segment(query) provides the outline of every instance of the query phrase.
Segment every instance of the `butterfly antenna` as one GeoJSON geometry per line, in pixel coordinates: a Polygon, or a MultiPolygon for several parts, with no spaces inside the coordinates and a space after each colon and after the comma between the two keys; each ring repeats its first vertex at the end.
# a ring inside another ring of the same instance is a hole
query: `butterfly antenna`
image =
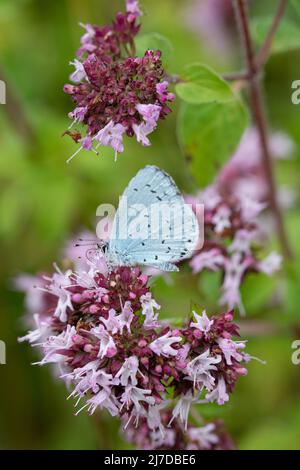
{"type": "Polygon", "coordinates": [[[78,247],[83,246],[81,247],[89,246],[93,246],[100,247],[100,246],[102,242],[98,242],[100,241],[97,239],[89,239],[79,238],[76,240],[78,240],[76,244],[73,245],[76,247],[78,247]]]}

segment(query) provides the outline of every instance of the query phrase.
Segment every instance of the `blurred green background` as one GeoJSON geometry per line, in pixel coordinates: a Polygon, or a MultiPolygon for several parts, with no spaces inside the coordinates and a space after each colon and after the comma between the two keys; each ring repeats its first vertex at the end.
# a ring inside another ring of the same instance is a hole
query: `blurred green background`
{"type": "MultiPolygon", "coordinates": [[[[7,343],[7,365],[0,365],[0,448],[66,449],[123,448],[127,446],[119,436],[119,423],[105,414],[95,421],[83,413],[74,418],[73,404],[66,400],[67,392],[63,384],[53,378],[50,369],[30,366],[38,357],[37,351],[24,344],[17,344],[17,337],[24,334],[23,315],[23,295],[13,290],[13,278],[22,272],[50,271],[53,261],[59,261],[65,240],[83,228],[95,229],[95,209],[102,202],[115,203],[128,182],[138,169],[149,163],[159,165],[173,176],[182,190],[189,191],[195,189],[176,140],[176,121],[178,102],[173,105],[173,112],[151,137],[152,147],[144,148],[132,139],[127,139],[124,152],[114,164],[112,151],[103,149],[100,156],[84,152],[67,166],[65,161],[77,148],[68,137],[60,137],[69,124],[67,113],[73,108],[69,98],[61,91],[72,69],[67,63],[74,57],[82,31],[78,22],[103,24],[111,21],[116,11],[124,9],[122,0],[0,0],[0,78],[8,84],[7,105],[0,105],[0,172],[1,306],[0,339],[7,343]]],[[[206,418],[223,418],[239,449],[300,449],[300,367],[291,363],[291,342],[300,337],[300,245],[299,200],[285,216],[296,259],[274,280],[260,276],[248,280],[242,292],[249,315],[241,323],[250,353],[267,361],[265,366],[255,362],[249,365],[249,375],[240,380],[228,406],[203,406],[200,410],[206,418]],[[275,304],[268,300],[275,291],[281,300],[275,304]]],[[[144,12],[142,32],[159,32],[171,40],[174,52],[168,65],[171,73],[179,72],[185,64],[201,60],[223,72],[240,68],[241,58],[232,17],[232,51],[227,54],[219,53],[192,28],[187,19],[187,10],[197,3],[193,0],[143,0],[144,12]]],[[[277,165],[278,180],[298,191],[300,176],[300,106],[291,105],[291,82],[300,78],[300,52],[296,49],[287,53],[274,55],[268,63],[265,80],[266,98],[272,128],[287,132],[297,145],[295,158],[277,165]]],[[[218,312],[218,278],[213,274],[201,276],[201,280],[182,272],[172,277],[170,284],[161,279],[155,282],[155,296],[161,304],[164,317],[182,318],[189,310],[191,300],[203,305],[210,313],[218,312]]],[[[276,1],[251,1],[253,16],[273,12],[276,1]]]]}

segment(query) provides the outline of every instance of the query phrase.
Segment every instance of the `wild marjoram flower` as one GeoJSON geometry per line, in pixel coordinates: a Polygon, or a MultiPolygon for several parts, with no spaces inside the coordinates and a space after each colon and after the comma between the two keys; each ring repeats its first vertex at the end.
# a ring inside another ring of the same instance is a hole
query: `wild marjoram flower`
{"type": "Polygon", "coordinates": [[[243,315],[244,309],[240,293],[240,287],[245,277],[249,273],[262,272],[270,276],[280,268],[281,262],[281,256],[273,252],[263,259],[258,259],[255,247],[259,241],[259,224],[257,220],[258,214],[264,209],[265,205],[253,200],[236,196],[224,197],[215,186],[211,186],[194,198],[188,197],[186,201],[205,204],[205,219],[204,223],[205,235],[205,241],[202,250],[193,256],[190,262],[194,275],[206,269],[213,271],[222,271],[224,274],[222,283],[220,305],[226,305],[230,309],[238,307],[243,315]]]}
{"type": "MultiPolygon", "coordinates": [[[[178,419],[174,419],[171,426],[168,425],[172,416],[170,409],[165,409],[159,410],[159,405],[151,408],[158,409],[160,422],[164,430],[163,433],[149,425],[149,419],[141,418],[138,429],[130,424],[125,431],[125,438],[131,443],[137,445],[139,449],[146,450],[230,450],[234,449],[234,445],[229,435],[225,432],[221,421],[206,422],[198,427],[189,425],[185,431],[178,419]]],[[[126,415],[122,419],[125,423],[126,419],[126,415]]]]}
{"type": "Polygon", "coordinates": [[[125,134],[131,137],[135,135],[138,142],[145,146],[150,146],[148,135],[157,127],[158,120],[165,118],[170,111],[168,103],[174,99],[174,95],[168,91],[168,84],[162,64],[160,51],[146,50],[143,57],[136,57],[134,39],[140,29],[138,18],[142,15],[136,0],[126,0],[126,13],[117,13],[114,23],[102,27],[88,24],[83,26],[87,32],[81,37],[81,46],[77,53],[77,58],[70,64],[76,67],[70,78],[74,85],[66,84],[63,90],[71,96],[76,105],[75,109],[69,113],[72,123],[66,133],[72,137],[81,147],[70,157],[69,161],[83,149],[94,151],[101,145],[111,147],[115,152],[115,157],[124,150],[123,139],[125,134]],[[78,124],[86,128],[86,132],[71,129],[78,124]]]}
{"type": "MultiPolygon", "coordinates": [[[[186,201],[191,204],[204,204],[204,245],[200,252],[195,254],[189,262],[194,274],[201,272],[206,269],[213,271],[222,271],[222,283],[220,304],[232,309],[238,306],[242,315],[245,311],[240,294],[240,287],[245,278],[249,273],[262,272],[269,276],[280,269],[282,257],[273,251],[267,257],[260,259],[258,248],[262,240],[264,221],[257,218],[268,205],[265,190],[260,191],[259,181],[264,180],[251,172],[249,161],[246,154],[243,159],[239,156],[234,155],[232,159],[219,174],[214,183],[195,196],[186,196],[186,201]],[[253,183],[251,192],[249,190],[249,184],[252,178],[253,183]]],[[[255,135],[251,129],[246,135],[237,154],[245,153],[245,140],[252,142],[251,151],[255,145],[255,135]]],[[[254,150],[250,157],[255,158],[254,150]]]]}
{"type": "Polygon", "coordinates": [[[196,403],[214,401],[220,405],[228,401],[237,379],[248,372],[242,363],[246,363],[252,358],[244,352],[245,341],[234,341],[233,336],[238,336],[238,328],[233,322],[233,312],[228,312],[209,318],[205,312],[194,311],[183,328],[175,328],[158,319],[159,306],[153,298],[146,275],[138,268],[120,267],[108,269],[104,253],[95,253],[94,258],[75,264],[73,269],[63,272],[56,266],[55,274],[39,276],[31,282],[37,286],[34,290],[29,287],[29,280],[24,277],[18,280],[18,287],[27,291],[27,307],[32,311],[35,328],[20,340],[39,347],[42,355],[39,365],[54,364],[59,377],[74,388],[69,395],[76,400],[77,414],[85,408],[92,415],[97,409],[107,409],[111,415],[121,417],[125,427],[132,436],[135,432],[133,428],[141,426],[145,435],[143,447],[149,444],[153,448],[177,445],[181,448],[187,441],[186,448],[227,448],[229,442],[219,430],[217,423],[198,428],[188,425],[188,417],[191,406],[196,403]]]}

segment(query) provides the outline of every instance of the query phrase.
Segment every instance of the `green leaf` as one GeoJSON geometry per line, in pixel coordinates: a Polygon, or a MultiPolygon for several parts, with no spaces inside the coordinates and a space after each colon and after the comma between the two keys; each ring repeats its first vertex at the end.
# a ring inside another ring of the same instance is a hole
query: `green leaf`
{"type": "MultiPolygon", "coordinates": [[[[274,38],[271,50],[272,53],[279,53],[284,52],[289,50],[298,49],[300,46],[300,29],[298,25],[292,21],[286,18],[284,18],[281,22],[274,38]]],[[[262,45],[265,39],[271,25],[273,18],[271,17],[260,17],[262,18],[257,18],[253,21],[251,26],[253,37],[258,45],[262,45]]]]}
{"type": "Polygon", "coordinates": [[[169,60],[171,56],[173,51],[173,47],[170,41],[165,37],[157,33],[145,33],[147,34],[140,35],[136,38],[135,42],[136,48],[136,55],[139,57],[143,57],[146,51],[150,49],[155,51],[157,50],[161,51],[163,61],[165,62],[169,60]]]}
{"type": "Polygon", "coordinates": [[[249,274],[245,279],[242,285],[242,290],[241,288],[243,302],[247,315],[252,313],[256,314],[262,311],[267,305],[275,290],[277,285],[275,276],[270,277],[265,274],[261,273],[257,273],[253,274],[249,274]],[[259,284],[259,289],[256,288],[259,284]]]}
{"type": "Polygon", "coordinates": [[[188,66],[182,76],[183,82],[178,83],[176,86],[176,92],[181,99],[187,103],[196,104],[214,102],[226,102],[232,100],[234,97],[233,93],[230,87],[218,74],[208,67],[206,65],[198,63],[199,64],[192,64],[188,66]]]}
{"type": "Polygon", "coordinates": [[[174,399],[174,395],[175,387],[173,386],[171,387],[167,387],[166,390],[166,397],[167,401],[168,399],[172,400],[174,399]]]}
{"type": "Polygon", "coordinates": [[[226,161],[231,156],[235,150],[246,127],[248,120],[248,114],[242,102],[236,98],[231,101],[224,103],[214,103],[198,105],[194,105],[183,103],[178,120],[178,136],[180,144],[189,164],[193,176],[200,186],[204,186],[212,182],[215,176],[226,161]]]}
{"type": "Polygon", "coordinates": [[[299,15],[300,15],[300,0],[291,0],[291,3],[292,5],[299,15]]]}

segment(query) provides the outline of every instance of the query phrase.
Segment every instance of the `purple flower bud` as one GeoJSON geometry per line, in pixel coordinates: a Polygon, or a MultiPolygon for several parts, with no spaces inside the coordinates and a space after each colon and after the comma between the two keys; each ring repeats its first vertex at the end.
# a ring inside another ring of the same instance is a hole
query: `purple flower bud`
{"type": "MultiPolygon", "coordinates": [[[[110,146],[115,152],[115,157],[124,150],[123,139],[124,134],[130,137],[136,136],[138,142],[145,146],[150,146],[148,135],[157,127],[158,120],[166,117],[171,111],[167,104],[174,99],[174,95],[168,91],[168,82],[162,79],[165,74],[162,64],[160,51],[147,50],[143,57],[135,57],[133,49],[134,39],[139,30],[140,26],[137,22],[140,12],[136,1],[130,1],[127,6],[127,13],[118,13],[113,24],[101,27],[94,25],[81,25],[87,30],[81,41],[81,47],[78,52],[79,59],[74,60],[75,71],[70,78],[77,86],[65,85],[64,92],[71,94],[77,108],[68,115],[74,120],[73,125],[79,122],[86,127],[86,137],[81,140],[81,149],[94,150],[91,139],[95,138],[99,145],[110,146]]],[[[77,151],[69,160],[78,153],[77,151]]]]}

